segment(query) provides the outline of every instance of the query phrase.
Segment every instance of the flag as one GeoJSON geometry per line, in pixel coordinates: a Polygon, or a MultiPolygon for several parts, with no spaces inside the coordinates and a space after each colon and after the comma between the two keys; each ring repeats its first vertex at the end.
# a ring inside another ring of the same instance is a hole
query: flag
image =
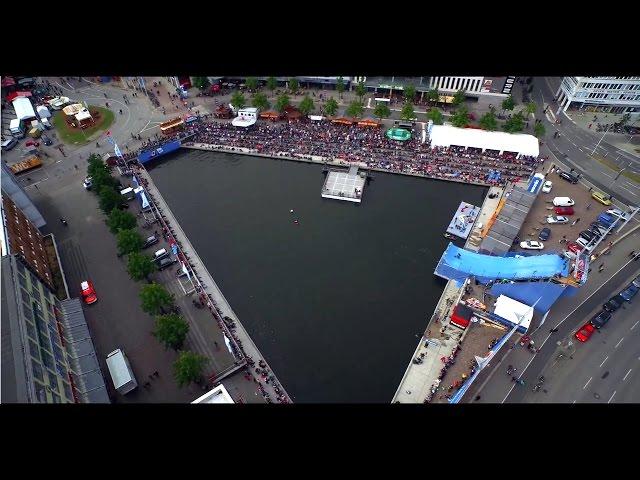
{"type": "MultiPolygon", "coordinates": [[[[114,149],[115,153],[118,157],[123,158],[123,156],[118,146],[114,142],[114,149]]],[[[111,138],[110,136],[109,138],[111,138]]]]}
{"type": "Polygon", "coordinates": [[[225,343],[231,355],[234,355],[234,353],[229,340],[227,336],[223,334],[225,343]]]}

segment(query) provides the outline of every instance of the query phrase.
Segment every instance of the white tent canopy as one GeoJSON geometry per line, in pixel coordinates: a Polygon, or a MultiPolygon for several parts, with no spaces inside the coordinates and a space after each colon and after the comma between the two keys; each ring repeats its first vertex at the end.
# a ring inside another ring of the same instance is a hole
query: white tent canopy
{"type": "Polygon", "coordinates": [[[514,152],[523,155],[538,157],[539,153],[539,143],[537,138],[528,134],[514,134],[503,132],[495,132],[487,131],[471,128],[459,128],[450,126],[434,125],[430,131],[431,147],[446,147],[455,146],[479,148],[483,150],[487,149],[496,150],[500,152],[514,152]]]}
{"type": "Polygon", "coordinates": [[[528,329],[533,318],[534,310],[531,306],[524,304],[504,295],[500,295],[497,299],[495,305],[494,313],[499,316],[515,324],[519,324],[528,330],[528,329]]]}
{"type": "Polygon", "coordinates": [[[21,120],[27,120],[32,118],[36,118],[36,114],[34,110],[31,102],[29,98],[23,97],[19,97],[12,101],[17,118],[21,120]]]}

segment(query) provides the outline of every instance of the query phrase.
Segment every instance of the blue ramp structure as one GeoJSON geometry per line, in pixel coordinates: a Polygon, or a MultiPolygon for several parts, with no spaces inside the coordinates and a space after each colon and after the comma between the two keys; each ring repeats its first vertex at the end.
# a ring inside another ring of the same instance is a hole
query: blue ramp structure
{"type": "Polygon", "coordinates": [[[181,140],[176,140],[171,142],[166,143],[161,146],[151,150],[147,150],[143,151],[139,154],[138,159],[141,164],[144,164],[154,159],[172,152],[178,150],[181,145],[181,140]]]}
{"type": "Polygon", "coordinates": [[[467,277],[472,275],[482,283],[498,279],[519,280],[548,279],[562,277],[567,277],[570,267],[570,260],[558,254],[547,254],[522,257],[498,257],[469,251],[450,243],[436,266],[434,274],[448,280],[454,280],[462,283],[467,277]]]}

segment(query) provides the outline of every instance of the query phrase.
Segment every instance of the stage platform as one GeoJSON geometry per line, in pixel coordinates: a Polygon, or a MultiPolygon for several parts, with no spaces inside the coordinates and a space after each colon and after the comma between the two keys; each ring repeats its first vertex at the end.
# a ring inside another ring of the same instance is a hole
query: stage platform
{"type": "Polygon", "coordinates": [[[480,208],[462,201],[446,231],[451,234],[466,240],[470,233],[476,219],[480,211],[480,208]]]}
{"type": "Polygon", "coordinates": [[[321,196],[325,198],[361,203],[362,195],[366,181],[366,172],[358,172],[358,166],[351,166],[348,171],[333,169],[329,170],[323,186],[321,196]]]}

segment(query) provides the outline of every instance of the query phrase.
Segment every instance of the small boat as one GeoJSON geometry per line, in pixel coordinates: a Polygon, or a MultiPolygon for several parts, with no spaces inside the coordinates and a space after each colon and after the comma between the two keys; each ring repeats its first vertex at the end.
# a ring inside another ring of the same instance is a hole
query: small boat
{"type": "Polygon", "coordinates": [[[448,233],[444,233],[444,237],[448,239],[453,239],[457,238],[453,235],[447,232],[448,233]]]}
{"type": "Polygon", "coordinates": [[[297,219],[295,220],[294,221],[295,224],[299,224],[299,222],[297,219]]]}

